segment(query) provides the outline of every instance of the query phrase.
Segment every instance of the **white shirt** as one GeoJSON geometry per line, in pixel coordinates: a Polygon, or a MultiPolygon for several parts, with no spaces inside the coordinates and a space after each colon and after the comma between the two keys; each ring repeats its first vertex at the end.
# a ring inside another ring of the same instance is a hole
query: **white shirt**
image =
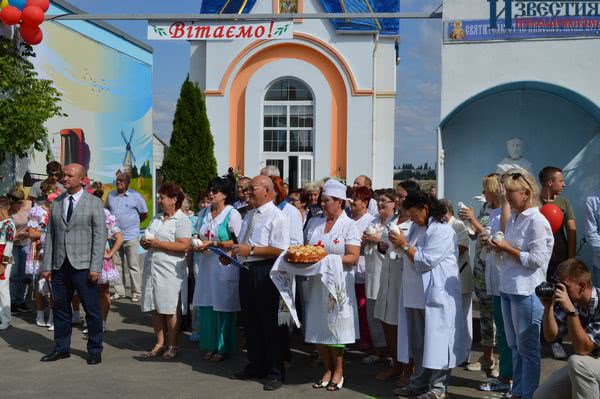
{"type": "MultiPolygon", "coordinates": [[[[243,221],[239,237],[239,243],[257,247],[273,247],[286,251],[290,242],[290,233],[289,222],[281,210],[276,207],[272,201],[265,204],[248,212],[243,221]],[[253,229],[247,238],[247,231],[252,223],[254,217],[253,229]]],[[[264,260],[264,258],[256,256],[250,256],[245,261],[250,262],[264,260]]]]}
{"type": "MultiPolygon", "coordinates": [[[[487,291],[488,295],[500,296],[500,268],[499,268],[502,255],[485,247],[482,250],[482,254],[485,254],[484,259],[486,263],[485,278],[487,291]]],[[[502,208],[496,208],[491,211],[489,215],[489,221],[487,225],[490,229],[490,235],[492,236],[500,230],[500,223],[502,208]]]]}
{"type": "Polygon", "coordinates": [[[302,216],[297,208],[289,203],[287,203],[282,210],[282,212],[288,219],[289,226],[290,230],[290,245],[302,245],[304,241],[302,216]]]}
{"type": "Polygon", "coordinates": [[[585,207],[585,224],[584,228],[586,239],[592,247],[594,256],[593,264],[596,268],[600,268],[600,190],[597,193],[586,198],[585,207]]]}
{"type": "Polygon", "coordinates": [[[377,202],[375,199],[371,198],[368,205],[368,213],[369,213],[375,217],[379,216],[379,212],[377,202]]]}
{"type": "Polygon", "coordinates": [[[64,215],[67,216],[70,200],[71,195],[73,198],[73,211],[74,211],[84,191],[82,187],[77,193],[73,194],[65,193],[67,194],[64,201],[63,202],[64,215]]]}
{"type": "Polygon", "coordinates": [[[546,219],[539,211],[538,207],[532,207],[518,214],[514,211],[507,224],[505,234],[505,240],[512,246],[521,251],[518,259],[506,253],[502,253],[502,260],[500,264],[500,292],[508,294],[530,296],[534,291],[536,286],[545,280],[548,264],[550,260],[554,243],[554,238],[550,225],[546,219]]]}
{"type": "MultiPolygon", "coordinates": [[[[355,221],[358,232],[362,236],[367,228],[373,221],[375,218],[367,211],[362,217],[355,221]]],[[[360,255],[357,267],[355,282],[357,284],[365,284],[365,268],[366,262],[365,255],[360,255]]]]}

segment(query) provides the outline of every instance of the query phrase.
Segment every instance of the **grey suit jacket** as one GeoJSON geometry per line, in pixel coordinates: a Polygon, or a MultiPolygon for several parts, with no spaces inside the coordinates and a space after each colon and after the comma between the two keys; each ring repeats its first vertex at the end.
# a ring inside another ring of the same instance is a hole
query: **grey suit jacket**
{"type": "Polygon", "coordinates": [[[100,199],[84,191],[71,216],[71,220],[67,223],[64,208],[64,203],[67,199],[69,193],[64,193],[53,201],[50,212],[50,218],[47,228],[42,269],[46,271],[60,269],[67,256],[73,268],[80,270],[87,269],[93,272],[101,272],[102,268],[107,235],[103,205],[100,199]]]}

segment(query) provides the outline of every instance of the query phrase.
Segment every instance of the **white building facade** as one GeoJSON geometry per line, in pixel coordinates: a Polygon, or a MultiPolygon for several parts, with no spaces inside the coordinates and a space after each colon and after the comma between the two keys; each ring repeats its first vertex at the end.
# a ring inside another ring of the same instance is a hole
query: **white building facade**
{"type": "MultiPolygon", "coordinates": [[[[284,179],[292,188],[299,187],[306,182],[336,175],[349,181],[362,174],[372,176],[376,187],[389,186],[393,180],[394,123],[398,21],[370,21],[361,24],[351,21],[295,20],[293,38],[281,40],[205,41],[192,42],[190,76],[205,92],[219,173],[225,173],[230,166],[249,176],[255,176],[263,166],[270,164],[278,166],[284,179]]],[[[202,13],[277,13],[291,6],[299,13],[334,12],[345,2],[325,0],[281,0],[236,2],[232,1],[203,1],[202,13]]],[[[391,5],[372,5],[374,11],[397,11],[398,1],[391,5]]],[[[366,11],[357,6],[370,7],[372,2],[346,2],[347,7],[357,4],[351,11],[366,11]]]]}

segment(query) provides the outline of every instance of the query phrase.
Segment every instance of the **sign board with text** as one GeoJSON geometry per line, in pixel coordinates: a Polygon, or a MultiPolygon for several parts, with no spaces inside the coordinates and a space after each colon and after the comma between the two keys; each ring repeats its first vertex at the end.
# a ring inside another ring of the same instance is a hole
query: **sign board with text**
{"type": "Polygon", "coordinates": [[[228,22],[218,23],[207,23],[191,21],[165,22],[161,21],[150,21],[148,24],[148,40],[185,40],[189,41],[208,40],[258,40],[281,39],[289,39],[293,38],[293,21],[276,21],[249,23],[232,23],[228,22]]]}

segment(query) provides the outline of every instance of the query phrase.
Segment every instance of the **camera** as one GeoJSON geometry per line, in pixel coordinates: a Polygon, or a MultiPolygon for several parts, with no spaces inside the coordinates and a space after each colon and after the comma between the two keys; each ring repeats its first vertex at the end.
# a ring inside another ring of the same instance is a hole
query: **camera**
{"type": "Polygon", "coordinates": [[[555,285],[551,283],[547,282],[544,281],[535,288],[535,292],[538,297],[543,298],[552,298],[554,294],[555,290],[555,285]]]}

